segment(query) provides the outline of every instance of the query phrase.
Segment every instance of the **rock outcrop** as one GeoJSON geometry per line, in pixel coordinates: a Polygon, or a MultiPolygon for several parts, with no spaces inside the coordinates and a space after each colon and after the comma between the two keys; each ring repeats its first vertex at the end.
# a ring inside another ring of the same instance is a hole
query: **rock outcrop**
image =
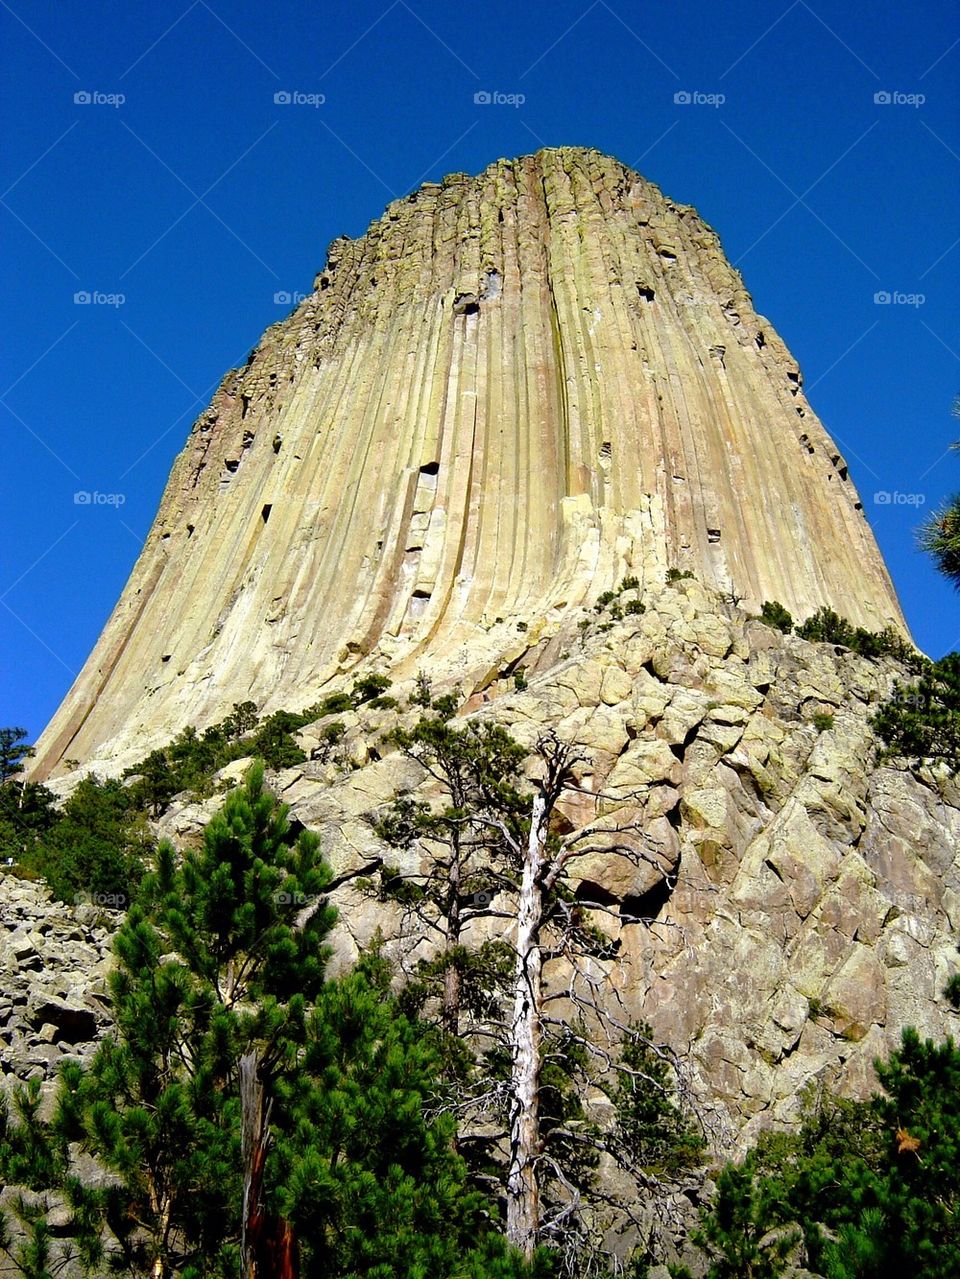
{"type": "MultiPolygon", "coordinates": [[[[614,912],[594,919],[620,946],[607,975],[631,1016],[648,1021],[684,1060],[691,1087],[711,1120],[716,1150],[742,1150],[762,1127],[793,1122],[802,1090],[810,1083],[865,1097],[876,1087],[872,1061],[897,1045],[903,1025],[937,1039],[960,1030],[960,1018],[942,997],[943,985],[960,966],[960,785],[948,778],[879,763],[869,716],[902,671],[892,660],[868,660],[842,648],[781,635],[690,579],[655,590],[626,592],[621,601],[641,597],[647,611],[615,622],[593,611],[543,629],[518,662],[505,663],[466,704],[469,716],[502,724],[528,747],[549,727],[584,750],[579,783],[605,800],[582,796],[565,811],[572,830],[620,812],[639,824],[658,849],[650,866],[599,855],[578,867],[586,901],[606,901],[614,912]]],[[[337,873],[355,869],[379,854],[397,860],[375,839],[370,820],[399,790],[430,798],[430,781],[416,764],[384,742],[383,733],[423,712],[404,708],[402,685],[397,709],[365,708],[349,717],[338,762],[322,747],[323,721],[302,731],[300,742],[317,760],[276,775],[275,785],[299,822],[318,832],[337,873]]],[[[396,957],[405,950],[400,913],[348,884],[338,892],[337,957],[345,965],[382,929],[396,957]]],[[[191,840],[221,800],[174,806],[162,826],[175,841],[191,840]]],[[[238,761],[226,770],[233,781],[245,766],[238,761]]]]}
{"type": "Polygon", "coordinates": [[[234,701],[252,697],[265,711],[306,706],[337,676],[364,663],[403,676],[421,665],[476,682],[516,639],[515,624],[568,618],[630,572],[648,587],[674,565],[753,606],[777,598],[801,618],[825,603],[871,629],[904,621],[842,456],[803,397],[801,372],[768,321],[759,316],[709,226],[623,165],[594,151],[564,148],[494,164],[477,177],[455,174],[392,204],[361,239],[337,239],[309,297],[285,321],[269,329],[244,368],[228,374],[178,459],[141,558],[95,650],[39,744],[34,776],[55,778],[67,757],[114,773],[191,723],[201,726],[224,716],[234,701]]]}
{"type": "MultiPolygon", "coordinates": [[[[325,855],[345,878],[336,896],[335,964],[348,966],[380,929],[393,959],[429,942],[351,873],[383,854],[371,821],[399,790],[435,799],[430,777],[384,736],[423,713],[408,701],[419,673],[458,703],[458,717],[499,722],[530,749],[547,729],[580,748],[579,790],[562,811],[570,830],[621,817],[655,850],[645,862],[600,852],[577,866],[579,899],[606,904],[596,923],[615,944],[616,960],[596,959],[596,974],[629,1017],[646,1021],[677,1053],[718,1157],[745,1150],[761,1127],[792,1124],[808,1084],[862,1097],[874,1088],[873,1060],[894,1047],[905,1024],[940,1039],[960,1021],[941,995],[960,962],[960,786],[943,772],[879,764],[869,717],[903,671],[896,663],[781,634],[755,617],[763,600],[779,600],[801,619],[827,603],[859,626],[907,628],[841,455],[803,397],[801,373],[700,218],[618,163],[593,151],[560,148],[443,180],[393,204],[362,238],[335,240],[312,294],[223,383],[177,461],[145,548],[99,643],[39,744],[32,777],[69,788],[68,768],[114,775],[190,725],[202,728],[251,698],[262,712],[303,709],[369,671],[390,676],[393,696],[341,713],[342,734],[320,720],[299,734],[310,761],[269,778],[301,826],[320,830],[325,855]]],[[[109,932],[104,916],[51,903],[43,888],[5,876],[0,884],[0,1039],[5,1073],[51,1078],[64,1055],[85,1055],[108,1023],[109,932]]],[[[158,825],[180,845],[195,840],[222,799],[179,797],[158,825]]],[[[698,1174],[670,1210],[685,1222],[703,1188],[698,1174]]],[[[215,780],[221,791],[242,777],[247,762],[234,760],[215,780]]],[[[485,938],[477,922],[464,943],[485,938]]]]}

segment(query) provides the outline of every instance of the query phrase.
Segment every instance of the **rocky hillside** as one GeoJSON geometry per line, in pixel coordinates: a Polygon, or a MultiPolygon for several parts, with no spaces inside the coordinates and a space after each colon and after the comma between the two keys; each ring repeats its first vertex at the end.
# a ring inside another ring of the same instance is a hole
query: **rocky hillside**
{"type": "MultiPolygon", "coordinates": [[[[609,613],[583,613],[585,628],[550,625],[516,640],[520,652],[476,686],[459,686],[465,714],[501,723],[529,747],[547,727],[584,747],[583,787],[621,799],[581,800],[565,812],[572,828],[590,824],[600,811],[637,820],[658,847],[655,861],[639,870],[625,859],[598,856],[580,867],[586,900],[602,900],[642,923],[623,923],[598,913],[596,923],[622,942],[609,974],[633,1016],[645,1018],[686,1059],[693,1089],[711,1114],[714,1139],[721,1148],[745,1144],[761,1126],[791,1121],[803,1086],[816,1081],[861,1097],[873,1087],[872,1059],[894,1046],[905,1023],[939,1039],[958,1023],[940,996],[946,979],[960,967],[960,789],[955,782],[875,763],[876,741],[867,719],[901,670],[890,660],[872,661],[846,650],[782,635],[688,579],[642,596],[647,611],[611,623],[609,613]]],[[[277,775],[276,784],[299,822],[321,832],[324,850],[340,872],[390,853],[375,839],[369,820],[398,789],[431,794],[418,765],[383,744],[382,733],[422,712],[363,708],[348,717],[339,760],[321,759],[277,775]]],[[[349,963],[380,927],[395,938],[401,924],[384,904],[347,885],[339,893],[338,957],[349,963]]],[[[191,839],[218,801],[174,806],[162,826],[176,840],[191,839]]],[[[321,722],[300,735],[307,751],[325,757],[321,722]]]]}
{"type": "MultiPolygon", "coordinates": [[[[529,748],[549,728],[582,748],[581,794],[562,811],[570,831],[610,818],[642,827],[655,853],[639,867],[626,857],[599,854],[579,864],[578,896],[608,907],[594,922],[613,940],[615,955],[594,967],[613,1008],[615,988],[625,1016],[646,1020],[675,1049],[716,1158],[744,1151],[762,1128],[794,1125],[804,1089],[825,1086],[861,1098],[875,1087],[872,1060],[895,1046],[906,1023],[937,1039],[960,1032],[960,1018],[941,997],[946,979],[960,968],[960,786],[942,776],[878,764],[868,717],[902,671],[892,660],[867,660],[848,650],[780,634],[692,579],[650,590],[621,592],[607,607],[517,631],[509,658],[478,679],[434,685],[435,694],[455,693],[463,719],[495,720],[529,748]]],[[[109,965],[109,918],[89,905],[71,909],[50,901],[43,887],[7,877],[0,883],[5,931],[0,943],[0,1032],[6,1076],[40,1075],[50,1081],[63,1056],[89,1053],[108,1024],[104,981],[109,965]]],[[[325,853],[340,874],[380,857],[397,859],[374,835],[370,821],[399,790],[437,798],[437,790],[418,765],[385,743],[383,733],[424,713],[408,704],[412,681],[390,688],[399,705],[338,713],[346,734],[331,748],[322,719],[299,734],[311,762],[272,775],[272,784],[291,806],[295,823],[320,830],[325,853]]],[[[381,929],[394,960],[429,947],[397,910],[352,881],[338,890],[334,968],[347,966],[381,929]]],[[[685,1243],[709,1187],[697,1173],[665,1198],[649,1221],[660,1248],[702,1271],[702,1259],[685,1243]]],[[[181,796],[158,827],[182,846],[194,841],[221,800],[216,794],[200,804],[181,796]]],[[[240,777],[248,763],[238,759],[217,777],[218,790],[240,777]]],[[[559,960],[549,979],[558,987],[567,976],[559,960]]],[[[606,1189],[617,1194],[616,1172],[607,1169],[606,1189]]],[[[467,943],[488,935],[478,923],[467,943]]]]}
{"type": "Polygon", "coordinates": [[[109,1022],[107,980],[113,919],[92,906],[67,907],[51,899],[44,886],[4,873],[0,879],[0,1069],[4,1075],[22,1080],[34,1077],[52,1079],[63,1056],[86,1056],[109,1022]]]}

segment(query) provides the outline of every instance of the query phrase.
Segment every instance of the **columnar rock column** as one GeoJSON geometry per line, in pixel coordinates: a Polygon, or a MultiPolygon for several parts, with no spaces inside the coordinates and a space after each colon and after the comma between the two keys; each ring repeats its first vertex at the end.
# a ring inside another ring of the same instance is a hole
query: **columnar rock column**
{"type": "Polygon", "coordinates": [[[905,627],[897,600],[843,460],[803,396],[801,372],[768,322],[758,315],[711,228],[622,164],[591,150],[562,148],[492,165],[477,177],[455,174],[391,205],[362,238],[335,240],[311,295],[285,321],[269,329],[243,369],[229,373],[177,460],[143,552],[98,644],[39,745],[35,775],[50,776],[67,756],[112,767],[169,738],[186,723],[209,724],[247,697],[266,709],[307,705],[332,676],[363,660],[405,671],[446,661],[500,619],[533,622],[590,602],[628,573],[650,584],[676,565],[753,606],[777,598],[801,618],[826,602],[860,625],[905,627]]]}

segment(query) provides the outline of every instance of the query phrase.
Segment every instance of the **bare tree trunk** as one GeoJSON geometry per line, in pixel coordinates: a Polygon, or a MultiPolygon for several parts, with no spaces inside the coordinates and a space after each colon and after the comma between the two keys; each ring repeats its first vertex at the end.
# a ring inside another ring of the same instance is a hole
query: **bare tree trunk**
{"type": "Polygon", "coordinates": [[[149,1192],[151,1207],[157,1219],[156,1242],[156,1254],[151,1265],[151,1279],[164,1279],[168,1271],[169,1242],[172,1214],[172,1202],[170,1193],[163,1193],[158,1186],[158,1180],[153,1178],[149,1192]]]}
{"type": "Polygon", "coordinates": [[[239,1073],[241,1108],[241,1152],[244,1171],[241,1248],[241,1279],[298,1279],[298,1250],[292,1226],[284,1217],[267,1215],[263,1202],[264,1171],[269,1141],[270,1104],[259,1076],[259,1059],[255,1050],[240,1058],[239,1073]]]}
{"type": "Polygon", "coordinates": [[[241,1058],[239,1064],[239,1080],[241,1104],[241,1151],[244,1174],[243,1189],[241,1249],[241,1279],[258,1279],[258,1267],[257,1260],[265,1224],[262,1205],[263,1174],[266,1153],[268,1108],[265,1104],[263,1085],[258,1077],[258,1058],[256,1052],[249,1052],[241,1058]]]}
{"type": "Polygon", "coordinates": [[[512,1063],[511,1084],[510,1153],[507,1177],[507,1237],[530,1261],[536,1248],[539,1225],[539,1191],[537,1161],[540,1153],[539,1084],[541,1049],[542,958],[539,934],[543,911],[542,875],[544,866],[546,829],[546,799],[540,790],[535,794],[518,904],[514,1009],[511,1028],[512,1063]]]}

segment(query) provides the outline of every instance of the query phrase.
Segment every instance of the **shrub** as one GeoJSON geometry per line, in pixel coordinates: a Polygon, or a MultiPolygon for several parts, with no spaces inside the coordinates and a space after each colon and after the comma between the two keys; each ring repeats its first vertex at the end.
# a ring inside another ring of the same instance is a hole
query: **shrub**
{"type": "Polygon", "coordinates": [[[665,577],[668,583],[674,583],[682,580],[693,579],[694,575],[691,571],[682,571],[674,566],[667,569],[665,577]]]}
{"type": "Polygon", "coordinates": [[[885,747],[883,758],[903,758],[915,766],[928,762],[941,762],[946,764],[952,773],[960,772],[960,653],[955,652],[928,666],[925,672],[915,684],[904,686],[896,684],[890,698],[870,721],[885,747]]]}
{"type": "Polygon", "coordinates": [[[252,740],[253,753],[262,758],[267,767],[278,770],[294,766],[305,761],[307,757],[303,750],[298,746],[292,734],[303,726],[301,717],[284,711],[278,711],[262,723],[252,740]]]}
{"type": "Polygon", "coordinates": [[[341,692],[328,695],[320,703],[316,704],[317,718],[332,714],[344,713],[353,709],[354,704],[349,694],[341,692]]]}
{"type": "Polygon", "coordinates": [[[94,777],[85,777],[63,805],[55,821],[23,854],[23,863],[27,869],[44,877],[52,893],[65,903],[88,900],[112,906],[125,906],[143,873],[143,857],[154,846],[141,813],[137,808],[130,790],[114,779],[102,782],[94,777]]]}
{"type": "Polygon", "coordinates": [[[368,702],[372,702],[382,696],[391,685],[391,681],[383,676],[374,674],[360,677],[355,681],[350,696],[353,707],[358,707],[368,702]]]}
{"type": "Polygon", "coordinates": [[[803,639],[815,642],[822,642],[851,647],[855,633],[855,629],[852,624],[828,607],[823,606],[796,628],[796,634],[803,639]]]}
{"type": "Polygon", "coordinates": [[[787,609],[777,601],[765,601],[761,607],[760,620],[766,624],[779,630],[788,635],[793,630],[793,618],[787,609]]]}
{"type": "Polygon", "coordinates": [[[834,714],[825,712],[815,712],[811,718],[811,722],[818,733],[831,730],[834,726],[834,714]]]}
{"type": "Polygon", "coordinates": [[[416,677],[415,690],[409,699],[411,705],[419,706],[425,708],[429,708],[432,702],[431,687],[431,681],[424,671],[419,671],[416,677]]]}
{"type": "Polygon", "coordinates": [[[926,659],[892,626],[875,633],[862,627],[857,627],[828,607],[824,605],[794,630],[800,638],[814,642],[824,642],[849,648],[862,656],[873,658],[888,656],[902,662],[912,670],[919,672],[926,668],[926,659]]]}

